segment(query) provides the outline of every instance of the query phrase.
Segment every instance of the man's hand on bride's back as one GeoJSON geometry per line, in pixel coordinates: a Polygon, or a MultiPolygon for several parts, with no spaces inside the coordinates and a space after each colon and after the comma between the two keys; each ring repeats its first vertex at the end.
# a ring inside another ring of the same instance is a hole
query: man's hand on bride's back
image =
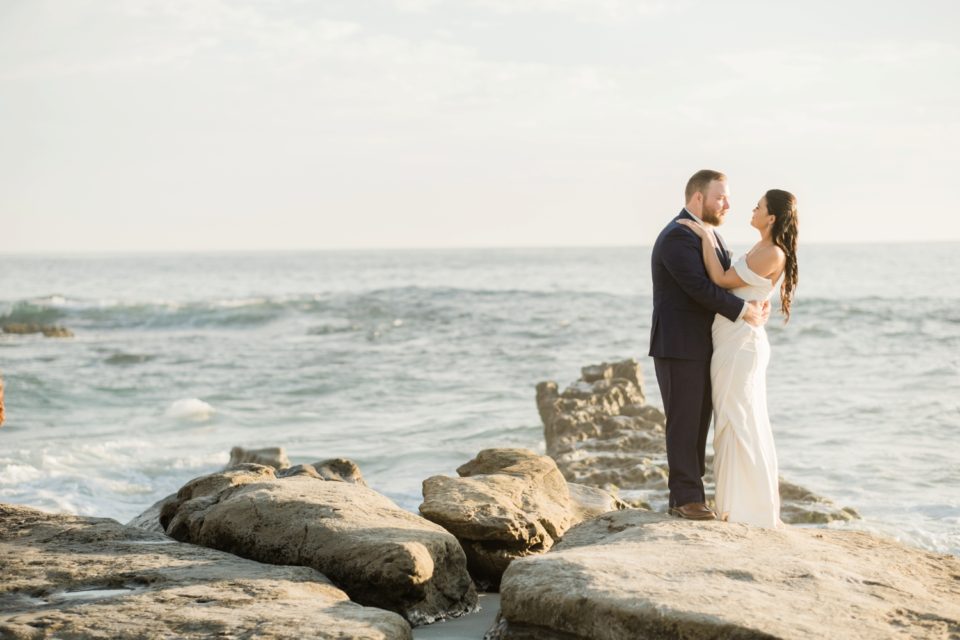
{"type": "Polygon", "coordinates": [[[748,301],[747,308],[742,319],[749,324],[757,327],[764,326],[768,321],[770,313],[770,303],[768,299],[764,301],[748,301]]]}

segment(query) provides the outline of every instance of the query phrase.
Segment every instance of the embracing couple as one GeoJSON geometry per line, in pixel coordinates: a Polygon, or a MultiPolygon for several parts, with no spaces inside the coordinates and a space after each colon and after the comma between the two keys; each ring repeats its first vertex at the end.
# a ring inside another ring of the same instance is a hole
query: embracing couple
{"type": "Polygon", "coordinates": [[[781,310],[787,319],[797,280],[797,205],[794,195],[778,189],[767,191],[754,209],[750,224],[760,233],[760,240],[736,262],[716,230],[729,210],[729,191],[725,174],[704,169],[691,176],[685,191],[686,207],[661,231],[652,250],[653,314],[649,355],[653,357],[666,417],[666,437],[669,472],[669,513],[693,520],[719,519],[773,528],[782,527],[776,453],[766,405],[766,372],[770,351],[764,327],[770,312],[770,298],[779,283],[781,310]],[[714,462],[716,513],[707,506],[704,484],[706,442],[711,416],[715,417],[714,462]]]}

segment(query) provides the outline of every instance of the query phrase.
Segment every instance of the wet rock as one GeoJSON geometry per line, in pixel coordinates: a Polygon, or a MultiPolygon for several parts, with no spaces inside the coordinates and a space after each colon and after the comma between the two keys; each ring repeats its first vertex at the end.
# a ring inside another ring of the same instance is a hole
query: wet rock
{"type": "MultiPolygon", "coordinates": [[[[618,493],[620,499],[633,506],[651,506],[665,511],[668,499],[665,433],[665,416],[658,408],[645,404],[640,367],[634,359],[584,367],[582,377],[561,393],[556,382],[543,382],[537,385],[537,406],[543,423],[547,453],[555,460],[560,471],[568,481],[611,490],[618,493]]],[[[838,506],[830,500],[781,479],[782,520],[789,523],[821,523],[850,520],[859,517],[855,510],[838,506]]],[[[708,455],[707,470],[704,480],[708,496],[713,492],[712,458],[708,455]]]]}
{"type": "Polygon", "coordinates": [[[464,553],[454,536],[439,526],[401,509],[383,495],[355,482],[319,480],[306,472],[278,479],[273,467],[246,464],[193,480],[180,489],[175,501],[163,507],[160,520],[167,534],[176,539],[226,551],[263,562],[311,567],[325,574],[356,602],[396,611],[413,624],[422,624],[474,610],[478,599],[467,569],[464,553]]]}
{"type": "Polygon", "coordinates": [[[2,332],[10,334],[18,334],[23,335],[41,333],[46,337],[65,338],[74,336],[73,332],[65,327],[54,325],[44,325],[32,323],[6,323],[2,325],[2,332]]]}
{"type": "Polygon", "coordinates": [[[466,552],[471,574],[481,587],[495,590],[503,572],[513,559],[549,550],[571,525],[600,513],[626,506],[608,493],[594,488],[577,486],[571,490],[553,460],[527,449],[484,449],[473,459],[456,469],[460,477],[434,476],[423,482],[424,501],[420,506],[421,514],[454,534],[466,552]]]}
{"type": "Polygon", "coordinates": [[[862,532],[791,527],[780,531],[714,521],[693,523],[656,513],[631,510],[609,513],[574,527],[550,553],[516,560],[505,572],[501,586],[501,618],[488,637],[503,640],[626,640],[634,638],[716,638],[771,639],[847,638],[867,640],[903,638],[952,638],[960,632],[960,558],[906,547],[894,541],[862,532]]]}
{"type": "Polygon", "coordinates": [[[175,542],[164,536],[121,525],[109,519],[49,514],[25,507],[0,504],[0,565],[3,569],[0,585],[0,638],[191,638],[234,637],[300,640],[307,629],[318,637],[363,640],[411,639],[411,630],[401,615],[353,603],[321,573],[305,567],[267,565],[202,547],[175,542]]]}

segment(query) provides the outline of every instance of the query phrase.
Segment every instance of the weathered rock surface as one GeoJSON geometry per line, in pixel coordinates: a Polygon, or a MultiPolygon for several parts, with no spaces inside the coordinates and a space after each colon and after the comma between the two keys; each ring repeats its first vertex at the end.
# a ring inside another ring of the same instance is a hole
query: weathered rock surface
{"type": "Polygon", "coordinates": [[[689,640],[714,638],[783,639],[836,638],[874,640],[889,638],[960,638],[960,558],[908,548],[894,541],[862,532],[789,527],[780,531],[714,521],[694,523],[647,511],[628,510],[609,513],[573,528],[550,553],[516,560],[505,572],[501,586],[501,621],[489,637],[504,639],[626,640],[636,638],[683,638],[689,640]]]}
{"type": "Polygon", "coordinates": [[[23,335],[30,334],[41,333],[46,337],[52,337],[61,338],[74,336],[73,332],[65,327],[54,325],[44,325],[32,323],[6,323],[2,325],[2,332],[10,334],[19,334],[23,335]]]}
{"type": "Polygon", "coordinates": [[[484,449],[473,459],[456,469],[460,477],[434,476],[423,481],[424,502],[420,505],[420,512],[455,535],[466,552],[471,574],[482,587],[495,589],[506,566],[516,558],[543,552],[550,549],[572,525],[603,512],[626,506],[606,492],[585,486],[570,487],[552,459],[525,449],[484,449]]]}
{"type": "MultiPolygon", "coordinates": [[[[638,363],[631,359],[620,362],[583,367],[581,378],[561,393],[556,382],[543,382],[537,385],[537,405],[543,423],[547,451],[567,480],[619,492],[619,497],[631,505],[665,510],[668,497],[665,434],[665,417],[660,410],[645,403],[642,372],[638,363]]],[[[850,520],[859,517],[855,510],[838,506],[829,500],[781,479],[782,520],[789,523],[824,523],[834,520],[850,520]]],[[[708,456],[705,483],[709,497],[713,488],[712,458],[708,456]]]]}
{"type": "Polygon", "coordinates": [[[307,475],[321,480],[347,482],[363,486],[367,485],[357,464],[348,459],[342,458],[337,458],[308,464],[301,464],[277,470],[277,477],[285,477],[297,475],[307,475]]]}
{"type": "MultiPolygon", "coordinates": [[[[278,475],[290,469],[291,473],[297,473],[297,467],[304,466],[290,467],[290,462],[285,451],[282,447],[272,447],[256,449],[245,449],[236,445],[230,452],[230,458],[225,469],[231,469],[242,464],[253,463],[272,467],[278,471],[278,475]]],[[[176,493],[169,495],[153,504],[143,512],[129,521],[127,525],[150,531],[165,533],[164,529],[160,523],[160,515],[165,505],[176,500],[176,493]]],[[[344,463],[354,466],[359,476],[359,470],[352,461],[341,459],[326,461],[344,463]]],[[[342,477],[334,478],[332,472],[327,472],[330,477],[325,479],[345,479],[342,477]]],[[[318,473],[313,475],[321,477],[318,473]]],[[[319,465],[326,463],[315,463],[319,465]]]]}
{"type": "Polygon", "coordinates": [[[230,458],[225,469],[236,467],[242,464],[250,463],[273,467],[275,469],[284,469],[291,466],[290,461],[285,451],[282,447],[270,447],[255,449],[246,449],[242,447],[236,446],[230,450],[230,458]]]}
{"type": "Polygon", "coordinates": [[[113,520],[49,514],[25,507],[0,504],[0,638],[55,638],[299,638],[308,637],[366,640],[411,639],[409,624],[398,614],[353,603],[323,575],[310,568],[266,565],[202,547],[178,543],[160,535],[120,525],[113,520]]]}
{"type": "Polygon", "coordinates": [[[569,482],[567,484],[572,505],[571,509],[574,519],[578,523],[612,511],[624,509],[630,507],[608,491],[585,485],[569,482]]]}
{"type": "Polygon", "coordinates": [[[168,503],[173,502],[176,498],[176,494],[171,494],[153,504],[143,512],[126,523],[126,526],[134,527],[142,530],[165,534],[164,528],[160,525],[160,515],[164,506],[168,503]]]}
{"type": "Polygon", "coordinates": [[[304,473],[278,479],[272,467],[249,464],[195,479],[179,490],[176,500],[163,507],[160,520],[167,534],[175,539],[214,548],[266,563],[309,566],[327,575],[356,602],[399,612],[415,625],[474,610],[478,598],[466,567],[466,558],[456,539],[442,527],[401,509],[383,495],[357,483],[321,480],[304,473]]]}

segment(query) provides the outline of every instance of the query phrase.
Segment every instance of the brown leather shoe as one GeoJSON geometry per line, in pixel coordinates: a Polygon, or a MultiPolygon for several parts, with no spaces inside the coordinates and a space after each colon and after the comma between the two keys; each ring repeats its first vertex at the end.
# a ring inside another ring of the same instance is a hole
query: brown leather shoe
{"type": "Polygon", "coordinates": [[[676,516],[686,519],[695,520],[715,520],[717,517],[713,511],[703,503],[689,503],[676,507],[670,508],[669,513],[676,516]]]}

